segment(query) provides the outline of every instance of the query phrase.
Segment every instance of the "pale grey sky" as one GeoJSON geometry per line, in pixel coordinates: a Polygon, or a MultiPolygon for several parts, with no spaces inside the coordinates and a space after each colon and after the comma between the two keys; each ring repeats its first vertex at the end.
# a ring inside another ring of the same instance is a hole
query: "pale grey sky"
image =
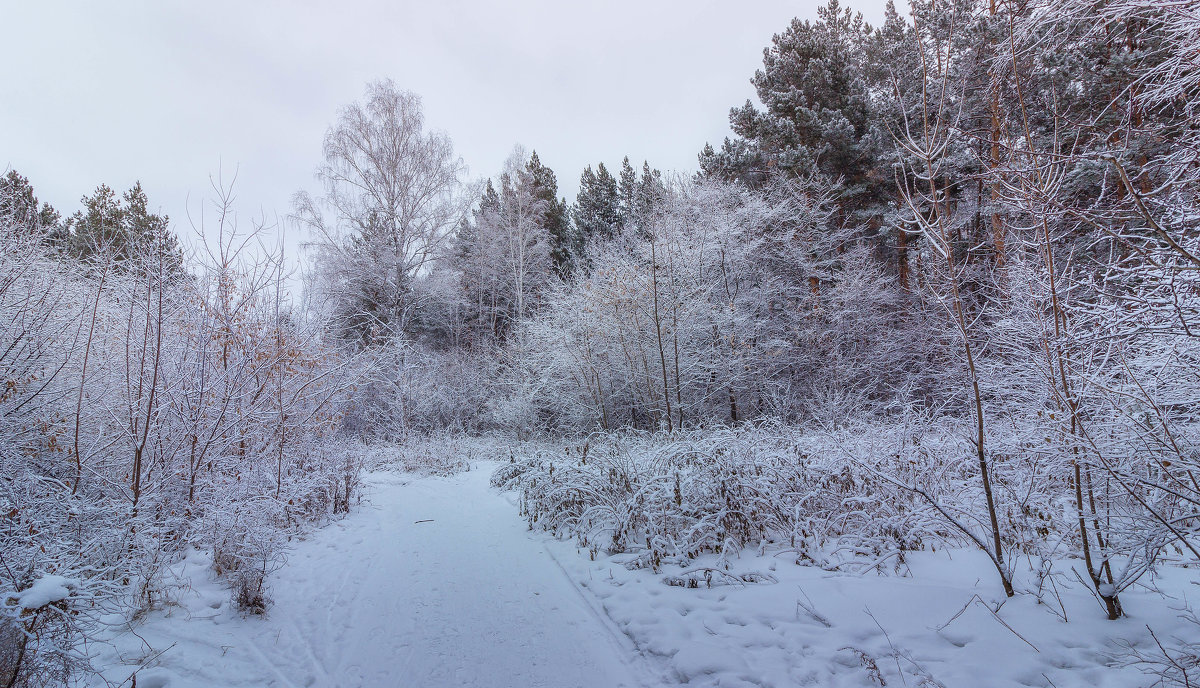
{"type": "MultiPolygon", "coordinates": [[[[286,215],[294,191],[313,188],[322,138],[339,107],[361,97],[367,81],[387,77],[422,96],[428,125],[447,132],[475,178],[496,174],[515,143],[533,149],[558,174],[561,193],[572,199],[582,167],[600,161],[616,166],[626,154],[639,165],[643,158],[662,170],[694,171],[699,148],[728,136],[727,110],[754,96],[749,81],[774,33],[784,30],[792,17],[812,18],[822,1],[745,0],[740,2],[627,0],[585,3],[549,0],[502,3],[462,0],[431,2],[79,2],[0,0],[5,56],[0,63],[0,168],[14,168],[31,179],[40,198],[69,213],[102,181],[121,191],[140,179],[152,202],[186,234],[185,204],[210,196],[209,175],[238,171],[238,208],[244,214],[286,215]]],[[[869,22],[879,23],[886,0],[850,0],[869,22]]]]}

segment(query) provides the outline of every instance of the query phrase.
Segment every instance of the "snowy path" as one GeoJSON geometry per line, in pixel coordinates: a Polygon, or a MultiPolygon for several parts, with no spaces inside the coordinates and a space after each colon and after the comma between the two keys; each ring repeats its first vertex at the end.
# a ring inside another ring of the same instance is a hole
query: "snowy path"
{"type": "MultiPolygon", "coordinates": [[[[1148,683],[1138,666],[1114,666],[1114,649],[1132,646],[1149,653],[1157,646],[1146,630],[1150,624],[1166,637],[1189,637],[1195,629],[1180,621],[1179,609],[1196,605],[1193,570],[1171,567],[1158,572],[1153,580],[1174,596],[1166,602],[1152,591],[1126,591],[1131,618],[1109,623],[1088,590],[1064,588],[1042,605],[1030,594],[1005,601],[983,555],[972,550],[908,553],[910,575],[850,575],[788,564],[786,556],[745,554],[732,562],[735,572],[770,571],[777,583],[690,589],[664,585],[661,574],[620,564],[628,555],[589,557],[572,543],[529,531],[510,498],[489,488],[490,464],[450,478],[423,478],[380,472],[369,477],[369,498],[349,516],[296,543],[287,565],[271,577],[272,605],[266,618],[244,618],[230,607],[228,589],[210,575],[207,555],[194,551],[181,568],[194,584],[174,605],[153,614],[98,652],[97,662],[112,685],[129,686],[130,671],[139,666],[136,688],[276,687],[359,688],[611,688],[686,684],[700,688],[847,688],[872,685],[981,686],[1004,688],[1121,688],[1148,683]],[[1073,623],[1064,623],[1048,605],[1057,604],[1073,623]],[[987,610],[1003,600],[1002,616],[987,610]]],[[[715,565],[710,554],[696,561],[715,565]]]]}
{"type": "Polygon", "coordinates": [[[357,686],[610,688],[643,685],[627,639],[615,633],[592,609],[545,550],[544,539],[530,534],[511,504],[488,487],[489,466],[453,477],[421,479],[384,474],[372,475],[369,501],[345,519],[321,530],[295,547],[286,566],[272,577],[273,604],[266,619],[242,619],[227,609],[227,591],[198,587],[193,599],[167,617],[151,618],[138,631],[156,650],[175,643],[156,666],[138,673],[138,686],[157,688],[195,686],[357,686]]]}

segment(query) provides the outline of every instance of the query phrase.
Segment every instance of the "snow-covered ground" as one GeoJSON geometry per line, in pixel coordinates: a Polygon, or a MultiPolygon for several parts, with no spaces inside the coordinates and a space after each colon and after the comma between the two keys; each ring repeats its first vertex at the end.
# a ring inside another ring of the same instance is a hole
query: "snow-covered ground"
{"type": "Polygon", "coordinates": [[[120,684],[138,663],[150,660],[137,679],[138,688],[231,686],[598,687],[675,685],[706,686],[1047,686],[1138,686],[1153,682],[1136,666],[1116,666],[1125,642],[1152,654],[1155,646],[1147,624],[1163,639],[1196,631],[1178,620],[1178,610],[1200,594],[1193,570],[1169,569],[1154,581],[1175,599],[1138,589],[1123,595],[1130,617],[1106,622],[1098,602],[1080,585],[1048,597],[1048,607],[1023,594],[993,611],[1002,598],[985,558],[969,551],[910,554],[911,576],[838,574],[792,564],[788,557],[748,552],[734,562],[732,573],[759,572],[760,583],[729,583],[721,573],[713,574],[711,588],[698,572],[699,588],[669,586],[663,580],[679,571],[626,570],[621,557],[591,556],[571,543],[528,531],[512,497],[488,488],[491,465],[481,464],[453,477],[420,478],[382,472],[368,476],[369,498],[357,511],[296,544],[285,567],[272,577],[272,605],[264,618],[244,618],[229,606],[229,592],[209,576],[205,556],[195,552],[179,570],[193,581],[176,605],[153,614],[97,652],[106,678],[120,684]]]}
{"type": "MultiPolygon", "coordinates": [[[[1147,686],[1155,682],[1140,666],[1128,666],[1127,643],[1152,656],[1158,649],[1146,626],[1153,627],[1161,639],[1194,636],[1198,627],[1181,622],[1178,610],[1200,598],[1194,570],[1168,568],[1154,583],[1177,596],[1173,601],[1141,589],[1122,593],[1130,616],[1107,622],[1100,601],[1078,583],[1040,606],[1032,595],[1020,595],[1006,602],[989,559],[975,551],[909,553],[910,575],[849,575],[791,563],[789,557],[749,552],[731,563],[730,574],[760,573],[765,582],[741,584],[718,573],[711,574],[712,587],[707,587],[703,573],[693,574],[701,587],[694,589],[666,585],[663,580],[679,573],[678,567],[664,566],[661,575],[620,565],[627,556],[597,556],[595,562],[569,542],[549,542],[548,552],[563,565],[573,582],[589,591],[605,614],[648,656],[656,659],[670,677],[689,686],[749,687],[754,686],[900,686],[1085,688],[1147,686]]],[[[691,563],[689,570],[717,564],[710,556],[691,563]]]]}
{"type": "Polygon", "coordinates": [[[208,576],[205,556],[195,552],[185,567],[194,584],[175,606],[153,614],[100,655],[105,677],[119,684],[133,669],[114,662],[134,663],[161,653],[137,678],[137,688],[211,688],[216,686],[463,687],[639,687],[642,673],[628,643],[599,619],[545,551],[545,538],[530,533],[509,502],[488,487],[489,470],[478,469],[447,478],[418,478],[386,473],[368,475],[369,499],[348,517],[317,532],[290,552],[288,564],[270,578],[272,604],[265,618],[242,618],[229,604],[229,592],[208,576]]]}

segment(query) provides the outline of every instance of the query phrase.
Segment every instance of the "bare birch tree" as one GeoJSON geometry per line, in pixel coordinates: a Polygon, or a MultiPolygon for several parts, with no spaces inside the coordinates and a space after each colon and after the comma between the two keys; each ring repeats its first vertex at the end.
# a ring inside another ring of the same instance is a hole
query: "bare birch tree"
{"type": "Polygon", "coordinates": [[[365,346],[403,334],[418,305],[412,282],[427,269],[463,215],[462,178],[465,168],[445,133],[426,130],[420,98],[386,80],[368,84],[365,101],[346,106],[324,138],[323,161],[316,172],[323,194],[317,199],[302,191],[294,199],[295,217],[313,233],[317,252],[315,294],[328,308],[338,333],[365,346]]]}

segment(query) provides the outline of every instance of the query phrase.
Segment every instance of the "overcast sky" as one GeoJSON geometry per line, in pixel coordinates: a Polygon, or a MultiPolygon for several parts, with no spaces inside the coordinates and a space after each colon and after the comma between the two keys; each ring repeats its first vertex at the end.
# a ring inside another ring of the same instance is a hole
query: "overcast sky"
{"type": "MultiPolygon", "coordinates": [[[[312,188],[323,135],[340,107],[361,97],[367,81],[387,77],[422,96],[428,125],[448,133],[475,178],[496,175],[514,144],[533,149],[558,174],[561,193],[572,199],[584,165],[600,161],[616,166],[624,155],[664,170],[693,171],[702,145],[728,136],[727,110],[755,95],[749,81],[774,33],[784,29],[792,17],[815,18],[818,3],[792,0],[575,2],[542,0],[506,3],[458,0],[415,2],[57,2],[53,0],[1,0],[6,55],[0,64],[0,167],[16,169],[31,180],[39,197],[69,214],[101,181],[121,191],[140,179],[154,206],[169,214],[178,231],[187,233],[185,209],[210,196],[209,178],[222,170],[228,179],[236,169],[239,212],[286,216],[294,191],[312,188]]],[[[885,0],[851,1],[872,24],[880,21],[885,0]]]]}

